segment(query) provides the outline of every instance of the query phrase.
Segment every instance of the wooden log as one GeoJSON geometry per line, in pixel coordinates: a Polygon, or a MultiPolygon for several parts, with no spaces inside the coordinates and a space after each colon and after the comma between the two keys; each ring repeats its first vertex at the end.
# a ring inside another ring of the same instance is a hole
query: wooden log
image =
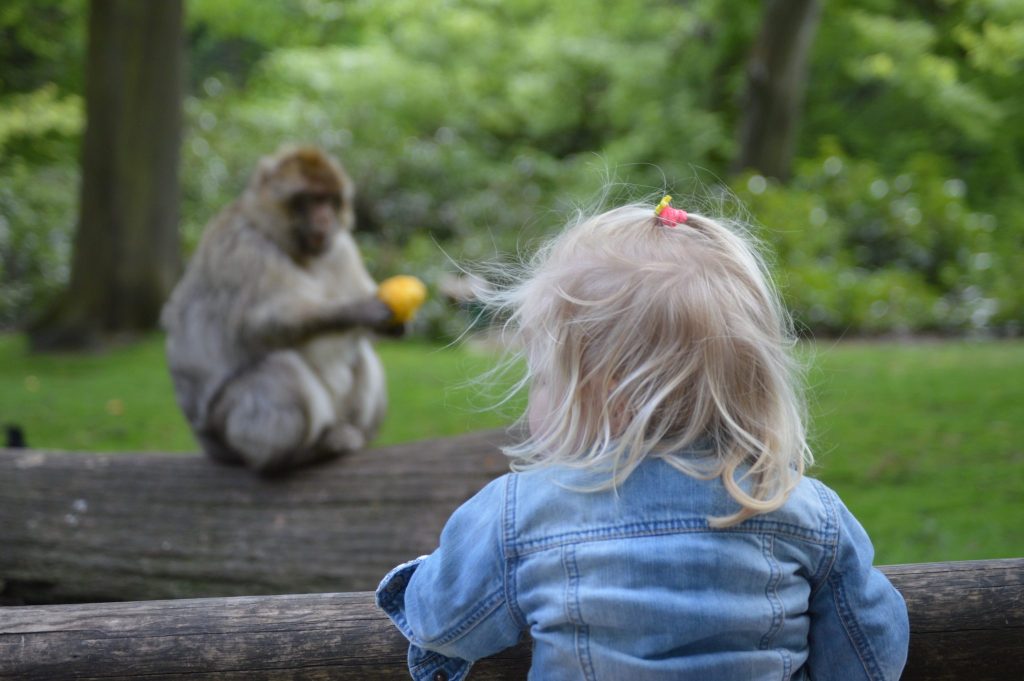
{"type": "Polygon", "coordinates": [[[961,679],[1004,681],[1024,680],[1024,606],[1024,558],[891,566],[881,568],[904,596],[910,613],[911,631],[910,654],[903,679],[942,681],[961,679]]]}
{"type": "MultiPolygon", "coordinates": [[[[405,640],[373,603],[372,593],[270,596],[0,608],[0,679],[31,681],[35,679],[133,679],[152,675],[164,679],[195,679],[254,680],[267,679],[408,679],[405,640]]],[[[478,668],[479,679],[524,678],[529,664],[529,649],[518,648],[497,657],[478,668]]]]}
{"type": "Polygon", "coordinates": [[[327,465],[305,469],[281,479],[264,479],[244,469],[220,466],[199,455],[148,454],[101,454],[0,449],[0,596],[9,605],[373,590],[390,567],[433,550],[445,521],[456,507],[508,467],[507,459],[499,452],[503,431],[487,431],[454,438],[392,446],[356,453],[327,465]]]}
{"type": "MultiPolygon", "coordinates": [[[[373,603],[371,593],[354,593],[181,600],[58,606],[31,606],[0,609],[0,679],[118,679],[157,676],[161,679],[407,679],[405,641],[373,603]]],[[[908,601],[912,634],[909,663],[902,678],[908,681],[971,679],[975,681],[1013,681],[1024,677],[1024,559],[894,566],[883,568],[908,601]]],[[[475,665],[472,680],[524,679],[529,665],[530,646],[527,642],[475,665]]]]}

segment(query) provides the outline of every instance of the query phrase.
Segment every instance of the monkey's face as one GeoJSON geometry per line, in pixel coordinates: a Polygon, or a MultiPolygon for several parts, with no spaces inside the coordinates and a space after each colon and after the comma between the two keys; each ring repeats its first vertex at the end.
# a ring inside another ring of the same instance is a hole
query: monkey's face
{"type": "Polygon", "coordinates": [[[312,187],[290,196],[286,207],[291,224],[291,234],[299,253],[308,257],[321,255],[328,250],[336,235],[343,227],[343,200],[340,192],[325,188],[319,189],[312,187]]]}
{"type": "Polygon", "coordinates": [[[303,260],[324,254],[333,246],[339,231],[351,229],[354,221],[353,201],[354,189],[351,181],[338,163],[315,148],[303,147],[296,149],[287,149],[260,161],[246,195],[255,218],[254,223],[292,257],[303,260]]]}

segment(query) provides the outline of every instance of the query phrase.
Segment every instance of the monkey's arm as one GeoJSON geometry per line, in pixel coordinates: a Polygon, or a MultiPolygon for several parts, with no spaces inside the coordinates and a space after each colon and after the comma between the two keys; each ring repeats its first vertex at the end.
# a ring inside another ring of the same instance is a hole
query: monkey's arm
{"type": "Polygon", "coordinates": [[[248,345],[268,349],[276,349],[295,346],[322,334],[345,331],[356,328],[363,328],[394,335],[396,326],[402,328],[401,324],[395,321],[393,313],[389,307],[375,295],[358,301],[339,304],[335,303],[320,306],[302,305],[293,300],[287,301],[281,300],[259,306],[246,315],[242,324],[243,341],[248,345]]]}

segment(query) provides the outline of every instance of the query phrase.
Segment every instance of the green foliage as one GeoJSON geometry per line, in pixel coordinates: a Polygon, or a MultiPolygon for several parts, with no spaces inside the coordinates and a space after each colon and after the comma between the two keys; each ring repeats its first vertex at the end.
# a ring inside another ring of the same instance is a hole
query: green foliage
{"type": "MultiPolygon", "coordinates": [[[[735,132],[750,47],[760,25],[762,2],[716,0],[582,4],[577,0],[456,0],[447,3],[387,2],[189,0],[187,37],[191,53],[182,175],[182,230],[187,250],[194,247],[206,222],[239,193],[257,158],[285,142],[316,143],[339,156],[357,181],[359,238],[376,276],[412,271],[436,288],[460,262],[492,259],[497,252],[529,251],[536,237],[558,228],[569,208],[591,199],[611,177],[644,196],[668,187],[693,205],[731,185],[777,253],[776,273],[803,327],[818,333],[1020,332],[1024,298],[1016,283],[1024,274],[1024,115],[1024,2],[1000,0],[941,0],[937,3],[837,0],[825,4],[814,49],[795,178],[784,187],[746,175],[722,181],[735,154],[735,132]]],[[[11,1],[0,11],[1,63],[13,79],[0,82],[0,279],[0,324],[11,325],[30,317],[66,277],[75,201],[85,3],[11,1]]],[[[422,314],[421,331],[454,336],[468,323],[435,297],[422,314]]]]}
{"type": "Polygon", "coordinates": [[[875,159],[889,172],[895,172],[911,154],[928,152],[958,166],[958,176],[966,182],[979,208],[1008,196],[1019,197],[1024,186],[1024,129],[1018,124],[1024,114],[1021,74],[1024,66],[1024,4],[1017,0],[945,0],[935,3],[905,3],[894,0],[877,0],[868,7],[852,0],[835,0],[824,13],[812,64],[812,85],[808,93],[803,150],[814,152],[821,134],[837,134],[852,157],[875,159]]]}
{"type": "MultiPolygon", "coordinates": [[[[881,563],[991,558],[1017,556],[1024,542],[1024,505],[1020,489],[1021,442],[1024,437],[1024,344],[1018,343],[802,344],[799,352],[809,365],[813,444],[818,462],[812,473],[837,489],[871,534],[881,563]]],[[[163,360],[163,341],[158,337],[102,355],[46,356],[27,354],[24,338],[0,335],[0,411],[4,422],[21,424],[32,447],[100,451],[195,451],[196,447],[176,406],[163,360]]],[[[490,410],[503,387],[473,382],[494,363],[492,350],[392,341],[378,345],[387,372],[390,408],[377,444],[405,442],[506,425],[516,419],[524,406],[521,399],[498,410],[490,410]]]]}
{"type": "Polygon", "coordinates": [[[85,17],[87,3],[80,0],[4,0],[0,10],[0,98],[13,93],[33,91],[48,83],[55,83],[62,91],[79,91],[82,85],[85,17]]]}
{"type": "Polygon", "coordinates": [[[82,101],[75,95],[60,96],[55,85],[49,84],[29,93],[0,98],[0,195],[0,328],[22,322],[43,308],[67,280],[70,260],[70,238],[75,217],[75,193],[78,175],[77,168],[68,160],[76,154],[74,140],[80,132],[82,121],[82,101]]]}
{"type": "Polygon", "coordinates": [[[19,162],[6,166],[4,182],[0,184],[0,328],[13,326],[43,309],[68,279],[71,253],[70,240],[75,214],[75,191],[78,175],[76,169],[65,164],[31,165],[19,162]]]}
{"type": "Polygon", "coordinates": [[[826,144],[820,156],[800,162],[793,183],[784,187],[753,174],[736,179],[737,194],[760,223],[759,233],[776,255],[777,274],[791,309],[801,327],[836,334],[854,330],[862,332],[960,331],[1010,327],[1019,322],[1024,302],[1013,284],[1024,274],[1018,257],[1003,243],[1005,230],[994,215],[970,210],[965,182],[951,174],[942,159],[926,153],[912,157],[895,177],[884,172],[876,162],[848,158],[833,144],[826,144]]]}
{"type": "Polygon", "coordinates": [[[56,86],[49,83],[30,93],[12,95],[4,99],[0,111],[0,164],[9,159],[18,159],[36,164],[65,161],[74,148],[69,142],[81,132],[83,121],[83,103],[78,95],[60,96],[56,86]]]}

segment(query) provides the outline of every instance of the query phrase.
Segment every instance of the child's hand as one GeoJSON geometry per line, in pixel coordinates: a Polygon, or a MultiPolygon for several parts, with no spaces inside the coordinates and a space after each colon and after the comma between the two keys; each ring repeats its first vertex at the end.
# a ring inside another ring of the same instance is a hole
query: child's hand
{"type": "Polygon", "coordinates": [[[378,297],[385,302],[392,312],[395,321],[402,323],[410,321],[414,316],[418,308],[422,305],[426,298],[427,290],[423,282],[414,276],[406,275],[398,275],[387,279],[380,284],[378,291],[378,297]]]}

